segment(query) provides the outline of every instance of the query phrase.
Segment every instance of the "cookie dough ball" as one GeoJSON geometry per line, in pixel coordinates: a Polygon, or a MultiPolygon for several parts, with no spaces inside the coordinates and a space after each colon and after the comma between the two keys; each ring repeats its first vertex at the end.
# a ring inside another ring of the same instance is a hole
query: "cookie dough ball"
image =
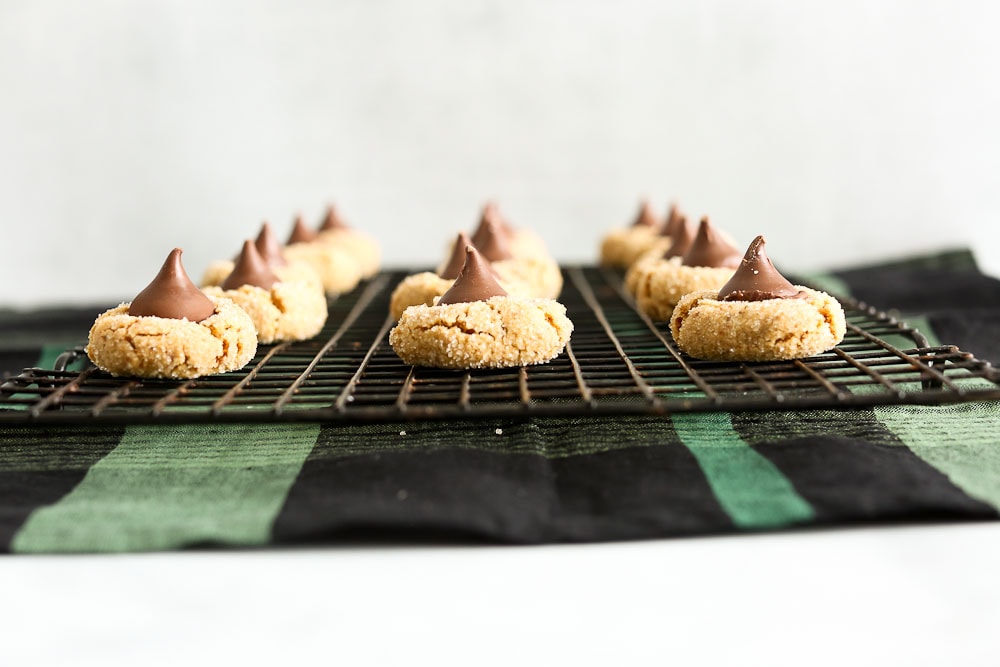
{"type": "Polygon", "coordinates": [[[360,272],[361,277],[367,279],[377,274],[380,268],[381,252],[378,242],[370,236],[356,229],[349,227],[339,215],[335,207],[331,205],[328,209],[318,233],[318,241],[332,246],[342,252],[346,252],[355,262],[360,272]]]}
{"type": "Polygon", "coordinates": [[[204,290],[210,296],[230,299],[244,310],[252,320],[260,343],[309,339],[322,329],[327,317],[327,304],[325,294],[315,283],[280,281],[257,252],[253,243],[247,241],[233,271],[220,287],[209,287],[204,290]]]}
{"type": "Polygon", "coordinates": [[[776,270],[766,254],[764,236],[758,236],[751,244],[736,273],[720,290],[698,292],[682,297],[671,317],[671,332],[680,349],[696,358],[725,361],[766,361],[795,359],[814,355],[829,350],[841,342],[846,332],[846,318],[838,301],[826,293],[791,284],[776,270]]]}
{"type": "Polygon", "coordinates": [[[471,245],[467,247],[467,260],[462,272],[448,291],[433,306],[419,305],[406,308],[390,335],[390,344],[403,361],[412,365],[451,369],[498,368],[543,363],[559,355],[569,340],[573,327],[566,315],[565,307],[553,300],[516,298],[507,294],[493,276],[487,261],[471,245]]]}
{"type": "Polygon", "coordinates": [[[212,298],[200,292],[189,279],[180,261],[181,249],[175,249],[169,256],[154,280],[130,303],[122,304],[99,315],[90,331],[86,352],[95,366],[114,375],[153,378],[187,379],[239,369],[253,359],[257,346],[257,338],[251,318],[230,300],[212,298]]]}

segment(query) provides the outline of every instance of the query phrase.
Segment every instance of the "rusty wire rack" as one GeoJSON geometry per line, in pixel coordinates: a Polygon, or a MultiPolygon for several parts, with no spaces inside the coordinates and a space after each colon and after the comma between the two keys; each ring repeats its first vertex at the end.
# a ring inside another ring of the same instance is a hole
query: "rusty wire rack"
{"type": "Polygon", "coordinates": [[[1000,372],[954,346],[931,346],[919,332],[865,304],[845,299],[848,331],[843,343],[827,353],[796,361],[739,363],[694,360],[678,350],[665,323],[654,323],[636,310],[622,288],[620,275],[603,269],[579,266],[566,268],[562,300],[576,328],[564,353],[548,364],[503,370],[450,371],[406,366],[393,352],[386,337],[393,323],[387,316],[390,293],[405,271],[385,272],[354,291],[331,302],[328,324],[313,340],[260,347],[256,357],[244,370],[186,381],[115,378],[90,366],[81,347],[67,351],[53,369],[30,368],[0,385],[0,422],[118,423],[244,421],[374,421],[472,416],[647,414],[717,410],[795,409],[893,404],[938,404],[1000,398],[1000,372]]]}

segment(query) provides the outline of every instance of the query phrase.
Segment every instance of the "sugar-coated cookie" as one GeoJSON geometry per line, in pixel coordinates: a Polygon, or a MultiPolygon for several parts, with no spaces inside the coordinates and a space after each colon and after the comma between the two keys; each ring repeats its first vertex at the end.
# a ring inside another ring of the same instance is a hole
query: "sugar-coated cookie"
{"type": "Polygon", "coordinates": [[[526,295],[538,298],[555,299],[560,295],[563,285],[562,273],[558,263],[551,259],[542,257],[522,257],[493,262],[492,267],[500,280],[504,285],[523,286],[527,290],[526,295]]]}
{"type": "Polygon", "coordinates": [[[316,242],[295,243],[285,246],[284,254],[290,263],[300,262],[309,266],[319,278],[325,292],[331,295],[336,295],[348,292],[354,289],[362,278],[362,268],[357,257],[344,247],[318,241],[316,242]]]}
{"type": "Polygon", "coordinates": [[[682,351],[696,358],[725,361],[765,361],[795,359],[814,355],[829,350],[841,342],[846,332],[846,320],[843,309],[836,299],[826,293],[791,284],[775,270],[764,250],[765,239],[759,235],[751,244],[737,272],[720,290],[696,292],[682,297],[673,312],[670,322],[673,338],[682,351]]]}
{"type": "Polygon", "coordinates": [[[614,228],[603,237],[601,242],[599,261],[602,265],[617,268],[628,268],[639,256],[648,251],[650,247],[660,237],[660,223],[648,201],[644,200],[634,221],[630,226],[622,228],[614,228]]]}
{"type": "Polygon", "coordinates": [[[98,316],[90,331],[86,352],[95,366],[114,375],[159,378],[187,379],[239,369],[253,358],[258,345],[253,323],[248,315],[229,299],[210,297],[199,291],[189,279],[180,261],[181,249],[175,249],[169,256],[157,276],[131,303],[124,303],[98,316]]]}
{"type": "Polygon", "coordinates": [[[259,343],[309,339],[322,329],[327,317],[327,301],[324,292],[317,284],[309,282],[281,281],[259,254],[252,242],[246,241],[233,271],[220,287],[209,287],[204,290],[209,296],[229,298],[246,312],[253,321],[259,343]]]}
{"type": "Polygon", "coordinates": [[[710,290],[717,290],[729,280],[733,274],[733,269],[725,267],[684,266],[678,257],[670,260],[660,260],[637,266],[637,270],[629,280],[637,308],[655,321],[668,321],[676,305],[683,296],[692,292],[710,290]]]}
{"type": "Polygon", "coordinates": [[[381,250],[377,241],[368,235],[347,225],[334,206],[330,205],[319,229],[318,241],[332,246],[342,252],[346,252],[355,262],[360,272],[361,277],[367,279],[378,273],[381,261],[381,250]]]}
{"type": "Polygon", "coordinates": [[[573,328],[563,305],[549,299],[522,299],[506,296],[499,296],[483,301],[430,306],[422,305],[407,308],[390,334],[390,344],[403,361],[411,365],[455,369],[515,367],[546,362],[560,355],[569,339],[573,328]]]}
{"type": "Polygon", "coordinates": [[[449,289],[434,305],[417,305],[406,308],[390,333],[390,344],[403,361],[413,365],[452,369],[497,368],[543,363],[559,355],[569,340],[573,327],[562,304],[549,299],[526,299],[508,295],[494,277],[487,262],[473,246],[466,248],[467,258],[462,272],[449,289]]]}

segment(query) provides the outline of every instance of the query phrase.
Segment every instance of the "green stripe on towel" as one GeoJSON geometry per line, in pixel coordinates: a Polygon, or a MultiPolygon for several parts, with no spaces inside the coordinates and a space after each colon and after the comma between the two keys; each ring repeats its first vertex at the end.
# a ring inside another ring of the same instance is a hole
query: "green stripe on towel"
{"type": "Polygon", "coordinates": [[[875,416],[918,456],[941,472],[970,496],[990,504],[1000,511],[1000,402],[992,401],[940,406],[882,406],[874,408],[875,416]]]}
{"type": "MultiPolygon", "coordinates": [[[[917,456],[946,476],[953,483],[970,496],[987,503],[1000,511],[1000,405],[996,402],[977,402],[975,403],[935,406],[879,406],[872,409],[876,418],[917,456]]],[[[932,346],[939,346],[941,342],[926,316],[906,313],[902,318],[907,324],[921,332],[932,346]]],[[[954,260],[960,268],[975,268],[974,261],[969,254],[955,253],[954,260]]],[[[809,278],[818,278],[820,283],[829,278],[842,284],[845,295],[850,293],[846,282],[828,274],[815,274],[809,278]]],[[[861,386],[852,387],[852,391],[864,391],[869,388],[861,386]]]]}
{"type": "Polygon", "coordinates": [[[769,528],[807,522],[814,518],[813,508],[796,491],[790,482],[774,464],[751,448],[734,430],[728,412],[679,414],[672,415],[673,425],[680,438],[697,459],[720,503],[737,525],[744,528],[769,528]]]}
{"type": "Polygon", "coordinates": [[[256,545],[270,542],[272,524],[319,433],[319,424],[285,424],[271,425],[225,425],[139,426],[127,428],[118,447],[94,465],[74,490],[53,505],[36,510],[13,539],[13,552],[108,552],[168,549],[203,544],[256,545]]]}

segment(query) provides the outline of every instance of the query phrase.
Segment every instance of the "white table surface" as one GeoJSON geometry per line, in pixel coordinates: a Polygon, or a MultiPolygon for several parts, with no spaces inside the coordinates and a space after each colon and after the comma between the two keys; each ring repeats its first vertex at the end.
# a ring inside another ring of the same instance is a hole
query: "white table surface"
{"type": "Polygon", "coordinates": [[[1000,659],[1000,523],[967,523],[815,530],[785,533],[541,547],[359,544],[257,551],[211,551],[108,556],[7,557],[0,561],[4,638],[0,665],[56,665],[329,664],[370,665],[701,664],[776,665],[996,665],[1000,659]]]}

